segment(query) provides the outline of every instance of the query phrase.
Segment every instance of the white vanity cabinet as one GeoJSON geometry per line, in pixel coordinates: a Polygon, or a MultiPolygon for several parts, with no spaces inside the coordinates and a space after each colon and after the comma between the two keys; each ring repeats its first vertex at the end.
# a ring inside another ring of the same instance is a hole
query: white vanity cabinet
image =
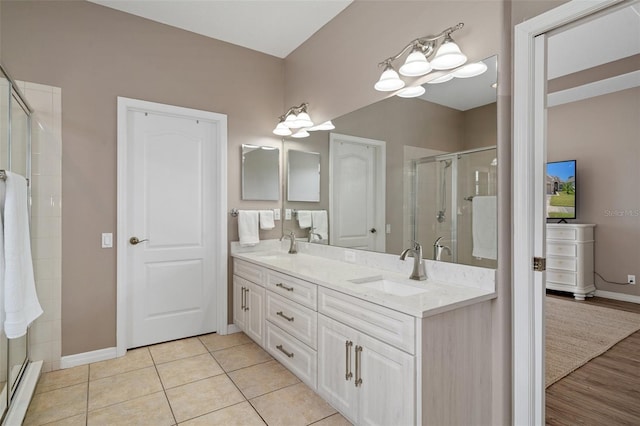
{"type": "Polygon", "coordinates": [[[596,289],[594,283],[594,224],[547,224],[546,245],[547,258],[546,283],[546,289],[571,292],[577,300],[583,300],[594,293],[596,289]]]}
{"type": "Polygon", "coordinates": [[[275,271],[267,269],[265,274],[266,290],[265,314],[266,312],[266,330],[265,349],[306,384],[315,390],[317,385],[317,285],[301,279],[275,271]]]}
{"type": "Polygon", "coordinates": [[[234,264],[233,289],[233,311],[234,323],[242,330],[253,340],[262,347],[265,333],[264,320],[264,308],[265,290],[262,285],[264,270],[260,267],[247,262],[235,259],[234,264]]]}
{"type": "Polygon", "coordinates": [[[346,417],[355,424],[364,425],[415,425],[415,360],[413,356],[369,336],[353,328],[319,314],[318,367],[318,393],[346,417]]]}

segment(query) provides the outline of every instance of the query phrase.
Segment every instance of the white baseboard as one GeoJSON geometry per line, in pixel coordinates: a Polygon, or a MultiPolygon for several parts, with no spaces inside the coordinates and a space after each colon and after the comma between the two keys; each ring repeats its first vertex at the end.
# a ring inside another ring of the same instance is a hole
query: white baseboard
{"type": "Polygon", "coordinates": [[[236,324],[228,324],[227,329],[227,334],[229,334],[238,333],[242,331],[236,324]]]}
{"type": "Polygon", "coordinates": [[[81,353],[62,357],[60,363],[60,367],[64,369],[87,364],[117,358],[117,351],[115,347],[110,348],[106,348],[89,352],[81,353]]]}
{"type": "Polygon", "coordinates": [[[614,292],[601,290],[596,290],[595,296],[622,301],[636,303],[640,304],[640,296],[626,294],[614,292]]]}

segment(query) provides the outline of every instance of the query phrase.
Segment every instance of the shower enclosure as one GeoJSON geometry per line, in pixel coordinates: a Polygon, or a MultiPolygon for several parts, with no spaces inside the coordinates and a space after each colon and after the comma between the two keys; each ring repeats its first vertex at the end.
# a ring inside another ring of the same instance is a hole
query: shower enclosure
{"type": "Polygon", "coordinates": [[[497,188],[497,160],[495,147],[484,148],[415,159],[412,164],[413,178],[413,221],[412,225],[413,239],[423,245],[425,258],[433,258],[438,256],[439,260],[482,267],[496,268],[497,264],[495,253],[496,244],[495,231],[497,224],[495,211],[497,188]],[[439,253],[432,252],[433,245],[439,238],[439,253]]]}
{"type": "MultiPolygon", "coordinates": [[[[2,66],[0,66],[0,172],[11,171],[30,179],[31,175],[31,110],[21,94],[2,66]]],[[[0,287],[0,412],[0,421],[4,419],[18,389],[19,384],[28,364],[28,334],[16,339],[7,339],[4,330],[4,289],[0,287]]]]}

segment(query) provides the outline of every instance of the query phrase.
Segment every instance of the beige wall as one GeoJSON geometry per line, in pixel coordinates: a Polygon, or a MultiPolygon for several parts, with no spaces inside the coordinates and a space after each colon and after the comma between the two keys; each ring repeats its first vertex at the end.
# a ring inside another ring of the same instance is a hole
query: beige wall
{"type": "MultiPolygon", "coordinates": [[[[628,274],[640,275],[640,188],[638,184],[640,180],[640,120],[640,88],[634,88],[550,108],[548,112],[548,161],[577,159],[577,219],[569,222],[595,224],[595,270],[609,281],[626,283],[628,274]]],[[[597,289],[640,296],[640,286],[608,284],[596,276],[597,289]]]]}
{"type": "Polygon", "coordinates": [[[465,111],[463,117],[463,149],[468,150],[496,145],[497,137],[497,128],[496,124],[497,108],[497,103],[493,103],[465,111]]]}
{"type": "MultiPolygon", "coordinates": [[[[63,148],[62,189],[64,201],[62,220],[62,355],[68,355],[116,346],[116,250],[100,248],[100,233],[116,231],[116,96],[122,96],[228,114],[228,206],[239,208],[277,207],[279,202],[240,202],[240,144],[245,143],[280,143],[271,134],[275,118],[283,112],[283,63],[280,59],[156,23],[87,2],[31,2],[2,2],[2,60],[18,79],[61,87],[63,96],[63,148]]],[[[235,221],[229,221],[229,240],[237,240],[235,221]]]]}

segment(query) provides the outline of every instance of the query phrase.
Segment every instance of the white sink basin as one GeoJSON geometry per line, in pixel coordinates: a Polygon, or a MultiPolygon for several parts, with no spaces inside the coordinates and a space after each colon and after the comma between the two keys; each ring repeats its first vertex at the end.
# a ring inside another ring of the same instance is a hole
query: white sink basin
{"type": "Polygon", "coordinates": [[[371,277],[352,280],[350,282],[361,285],[363,287],[380,291],[389,294],[399,296],[411,296],[427,292],[427,289],[401,283],[387,279],[381,276],[377,276],[375,277],[371,277]]]}

